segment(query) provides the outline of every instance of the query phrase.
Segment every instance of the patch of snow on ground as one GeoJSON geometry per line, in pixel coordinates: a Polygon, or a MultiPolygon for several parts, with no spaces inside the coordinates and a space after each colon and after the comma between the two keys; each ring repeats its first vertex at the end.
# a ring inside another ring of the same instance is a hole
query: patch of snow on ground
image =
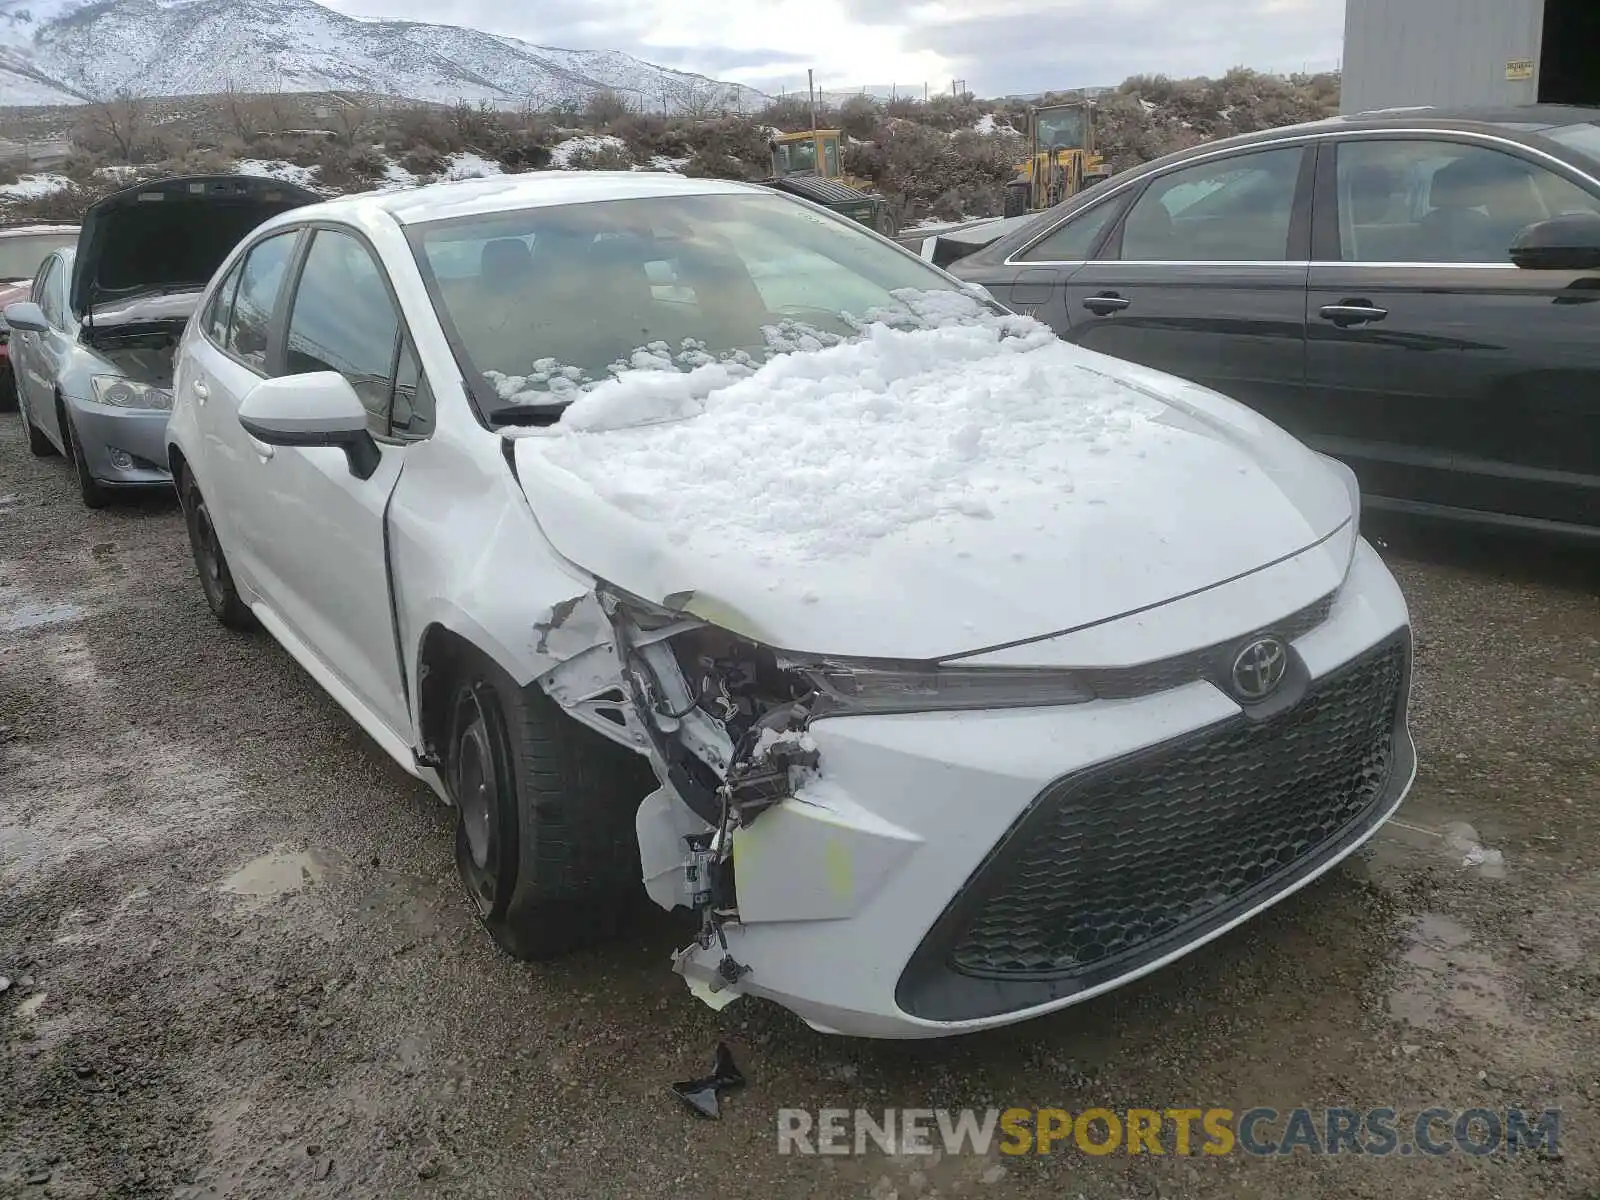
{"type": "Polygon", "coordinates": [[[978,134],[993,135],[997,134],[1010,137],[1021,137],[1021,133],[1009,125],[998,123],[993,113],[986,113],[979,117],[973,128],[978,134]]]}
{"type": "Polygon", "coordinates": [[[499,163],[469,151],[462,151],[451,155],[447,160],[448,164],[442,176],[446,180],[462,180],[502,175],[504,171],[499,163]]]}
{"type": "Polygon", "coordinates": [[[1043,492],[1057,498],[1072,491],[1071,466],[1148,430],[1162,406],[1095,369],[1095,360],[1031,318],[996,313],[960,292],[896,293],[912,319],[876,312],[857,338],[826,345],[793,330],[770,330],[767,341],[778,352],[761,364],[737,353],[718,361],[690,346],[677,355],[664,342],[640,351],[614,378],[565,393],[576,397],[556,425],[527,433],[551,464],[576,476],[608,502],[646,522],[662,526],[667,540],[720,553],[802,561],[862,553],[878,540],[925,521],[995,518],[1013,498],[1025,505],[1043,492]]]}
{"type": "Polygon", "coordinates": [[[245,159],[236,162],[234,169],[237,174],[251,177],[272,179],[307,188],[316,188],[320,168],[299,166],[280,160],[267,160],[245,159]]]}
{"type": "Polygon", "coordinates": [[[405,190],[418,186],[421,181],[413,172],[391,159],[386,159],[384,177],[375,190],[382,192],[405,190]]]}
{"type": "Polygon", "coordinates": [[[693,159],[689,157],[674,157],[660,154],[651,156],[648,163],[635,165],[632,169],[636,171],[679,172],[693,159]]]}
{"type": "Polygon", "coordinates": [[[572,158],[581,154],[585,155],[603,152],[608,149],[626,152],[626,143],[620,138],[613,135],[583,135],[566,139],[553,148],[550,165],[554,169],[567,169],[572,158]]]}
{"type": "Polygon", "coordinates": [[[0,198],[16,200],[38,199],[70,189],[74,186],[71,180],[64,175],[46,173],[22,175],[16,183],[0,185],[0,198]]]}
{"type": "Polygon", "coordinates": [[[127,184],[136,181],[141,173],[141,167],[130,165],[119,165],[115,164],[97,168],[94,172],[96,176],[117,182],[127,184]]]}

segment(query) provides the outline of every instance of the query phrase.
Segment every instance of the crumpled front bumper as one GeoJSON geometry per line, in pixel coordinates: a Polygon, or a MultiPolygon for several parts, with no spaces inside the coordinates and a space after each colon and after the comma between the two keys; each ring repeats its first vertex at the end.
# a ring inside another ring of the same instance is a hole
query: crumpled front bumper
{"type": "MultiPolygon", "coordinates": [[[[1140,698],[1043,709],[817,719],[809,729],[821,753],[822,779],[734,834],[733,852],[740,920],[725,927],[728,956],[749,970],[730,991],[769,997],[823,1031],[882,1038],[935,1037],[984,1029],[1042,1015],[1123,985],[1205,944],[1326,872],[1368,840],[1400,804],[1414,776],[1416,758],[1405,726],[1410,654],[1408,616],[1400,591],[1372,548],[1363,543],[1326,620],[1292,642],[1311,679],[1309,696],[1391,644],[1403,664],[1393,696],[1392,751],[1359,814],[1270,872],[1118,956],[1102,947],[1106,968],[1053,974],[1026,961],[1027,948],[1054,936],[1049,928],[1029,930],[1027,914],[1013,910],[1002,923],[1008,944],[988,955],[961,949],[976,898],[993,900],[1006,855],[1035,872],[1040,866],[1005,843],[1074,779],[1093,780],[1112,763],[1150,761],[1154,788],[1170,748],[1238,725],[1243,710],[1224,691],[1202,680],[1140,698]]],[[[1220,808],[1245,787],[1243,781],[1200,796],[1198,810],[1142,812],[1145,830],[1165,834],[1203,822],[1211,794],[1220,808]]],[[[702,991],[716,983],[723,949],[695,947],[678,968],[702,991]]],[[[1104,856],[1103,829],[1083,842],[1084,857],[1104,856]]],[[[1049,900],[1053,886],[1047,878],[1016,894],[1049,900]]],[[[1101,883],[1116,879],[1106,861],[1095,862],[1101,883]]],[[[1075,802],[1092,807],[1097,799],[1092,786],[1075,802]]],[[[1063,867],[1062,888],[1073,886],[1071,863],[1063,867]]],[[[1173,854],[1183,853],[1184,836],[1172,837],[1173,854]]]]}

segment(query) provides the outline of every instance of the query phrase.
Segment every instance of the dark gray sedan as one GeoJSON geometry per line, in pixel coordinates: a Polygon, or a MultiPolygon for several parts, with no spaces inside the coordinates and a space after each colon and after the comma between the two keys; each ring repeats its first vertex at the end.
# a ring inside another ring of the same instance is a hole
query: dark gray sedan
{"type": "Polygon", "coordinates": [[[1498,112],[1397,111],[1330,120],[1215,142],[1143,165],[1071,200],[954,263],[952,273],[985,286],[1003,303],[1041,318],[1074,343],[1197,381],[1251,405],[1309,444],[1354,466],[1372,507],[1552,533],[1600,543],[1600,110],[1532,107],[1498,112]]]}

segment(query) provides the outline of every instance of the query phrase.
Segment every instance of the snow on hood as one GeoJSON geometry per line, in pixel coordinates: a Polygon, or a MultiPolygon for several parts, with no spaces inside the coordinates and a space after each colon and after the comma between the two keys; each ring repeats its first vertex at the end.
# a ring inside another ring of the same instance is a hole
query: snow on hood
{"type": "Polygon", "coordinates": [[[780,647],[814,652],[926,659],[1060,632],[1205,588],[1301,551],[1338,529],[1350,516],[1346,486],[1315,455],[1248,410],[1193,385],[1070,346],[1033,319],[999,313],[959,292],[903,296],[919,319],[867,324],[859,339],[826,346],[802,334],[768,337],[786,350],[763,363],[724,360],[681,369],[665,345],[635,355],[631,367],[581,393],[552,428],[514,430],[519,475],[541,526],[560,552],[592,573],[651,601],[693,592],[689,611],[780,647]]]}

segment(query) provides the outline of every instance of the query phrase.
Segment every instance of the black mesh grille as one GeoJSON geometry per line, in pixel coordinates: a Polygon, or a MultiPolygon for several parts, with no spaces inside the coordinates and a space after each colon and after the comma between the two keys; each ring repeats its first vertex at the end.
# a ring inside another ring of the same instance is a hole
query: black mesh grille
{"type": "Polygon", "coordinates": [[[1331,594],[1271,626],[1228,642],[1128,668],[1090,669],[1074,672],[1102,699],[1134,698],[1172,689],[1202,679],[1225,680],[1233,651],[1242,643],[1269,631],[1290,643],[1323,624],[1330,614],[1335,595],[1331,594]]]}
{"type": "Polygon", "coordinates": [[[1340,836],[1370,816],[1383,795],[1394,762],[1396,729],[1407,670],[1407,641],[1386,644],[1312,687],[1298,705],[1259,723],[1241,717],[1183,741],[1059,783],[1046,792],[975,877],[966,898],[976,903],[949,943],[948,966],[961,974],[996,979],[1060,979],[1084,973],[1107,976],[1124,960],[1145,956],[1153,943],[1169,943],[1221,918],[1241,900],[1344,841],[1340,836]]]}

